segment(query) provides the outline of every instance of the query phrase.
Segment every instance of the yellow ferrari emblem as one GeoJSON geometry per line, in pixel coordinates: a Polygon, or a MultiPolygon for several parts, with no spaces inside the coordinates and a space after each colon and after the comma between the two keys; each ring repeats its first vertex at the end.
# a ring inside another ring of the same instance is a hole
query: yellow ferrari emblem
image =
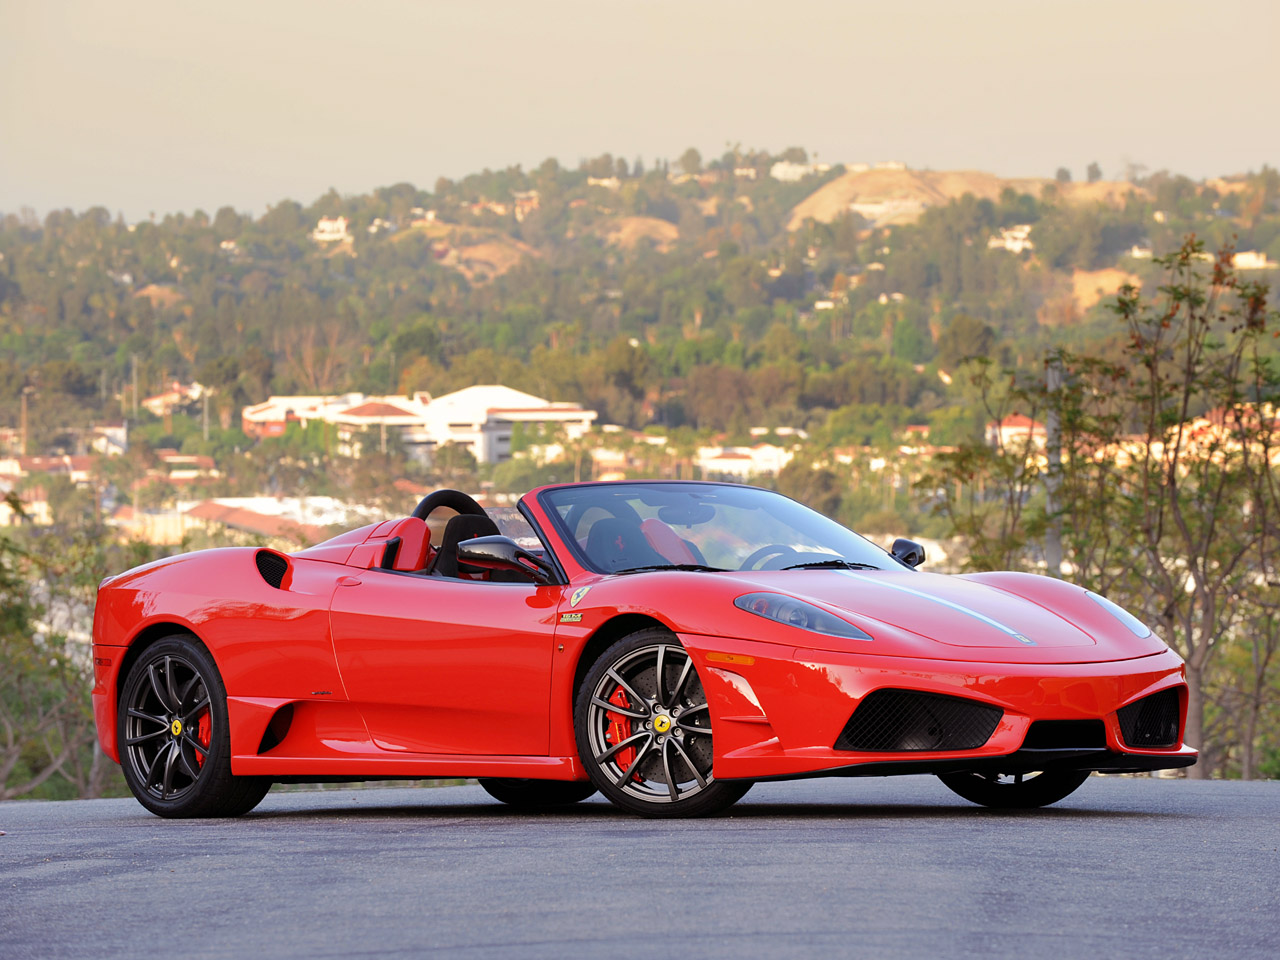
{"type": "Polygon", "coordinates": [[[179,719],[174,719],[170,726],[171,733],[175,737],[179,736],[182,732],[183,726],[179,719]]]}
{"type": "Polygon", "coordinates": [[[665,733],[671,728],[672,722],[670,718],[665,715],[658,715],[654,721],[654,730],[660,734],[665,733]]]}

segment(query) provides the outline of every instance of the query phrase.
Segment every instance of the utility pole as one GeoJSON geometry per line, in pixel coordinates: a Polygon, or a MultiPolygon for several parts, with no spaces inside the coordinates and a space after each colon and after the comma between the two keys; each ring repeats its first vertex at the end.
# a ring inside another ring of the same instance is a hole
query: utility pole
{"type": "Polygon", "coordinates": [[[1061,436],[1061,422],[1059,406],[1063,376],[1061,357],[1055,353],[1046,360],[1046,385],[1048,404],[1046,423],[1046,451],[1047,461],[1046,490],[1046,510],[1049,518],[1045,542],[1045,553],[1048,575],[1060,578],[1062,574],[1063,551],[1061,539],[1060,494],[1062,465],[1061,436]]]}
{"type": "Polygon", "coordinates": [[[207,443],[209,436],[209,393],[207,388],[202,391],[202,399],[203,403],[202,412],[202,428],[203,440],[207,443]]]}
{"type": "Polygon", "coordinates": [[[132,410],[133,418],[136,420],[138,416],[138,358],[136,353],[131,355],[132,375],[132,410]]]}

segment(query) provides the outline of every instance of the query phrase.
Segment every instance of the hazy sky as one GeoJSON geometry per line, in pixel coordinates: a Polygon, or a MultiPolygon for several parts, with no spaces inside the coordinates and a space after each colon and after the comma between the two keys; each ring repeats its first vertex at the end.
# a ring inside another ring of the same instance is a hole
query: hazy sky
{"type": "Polygon", "coordinates": [[[883,0],[715,0],[558,0],[430,2],[403,0],[219,0],[210,4],[174,0],[0,0],[0,211],[102,205],[129,218],[229,204],[256,213],[286,196],[308,203],[331,186],[346,194],[405,180],[429,188],[437,178],[555,157],[568,164],[607,151],[629,158],[677,157],[690,144],[712,157],[732,143],[775,150],[801,144],[831,162],[901,158],[916,167],[985,169],[1006,175],[1051,175],[1064,164],[1079,178],[1095,158],[1109,176],[1131,161],[1200,177],[1280,164],[1280,4],[1271,0],[1077,0],[883,0]]]}

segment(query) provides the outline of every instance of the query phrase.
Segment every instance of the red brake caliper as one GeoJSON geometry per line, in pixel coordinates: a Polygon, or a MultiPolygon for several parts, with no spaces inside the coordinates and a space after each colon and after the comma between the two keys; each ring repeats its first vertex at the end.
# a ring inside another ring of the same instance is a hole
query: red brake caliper
{"type": "MultiPolygon", "coordinates": [[[[611,744],[618,744],[633,734],[630,718],[622,714],[610,711],[605,713],[610,725],[605,739],[611,744]]],[[[621,770],[627,771],[635,760],[636,752],[635,747],[627,747],[616,754],[614,758],[621,770]]],[[[608,702],[625,709],[630,709],[631,705],[625,692],[620,685],[617,690],[609,697],[608,702]]]]}
{"type": "MultiPolygon", "coordinates": [[[[196,736],[201,745],[207,749],[211,741],[211,716],[210,712],[207,708],[202,714],[198,723],[196,732],[196,736]]],[[[205,756],[196,751],[197,766],[202,768],[205,756]]]]}

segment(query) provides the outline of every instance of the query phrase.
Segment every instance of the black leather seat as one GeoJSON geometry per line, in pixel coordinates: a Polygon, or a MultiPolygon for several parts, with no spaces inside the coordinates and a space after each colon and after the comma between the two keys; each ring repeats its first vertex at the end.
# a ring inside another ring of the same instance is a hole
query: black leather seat
{"type": "Polygon", "coordinates": [[[596,521],[589,530],[585,551],[591,561],[607,573],[631,568],[654,565],[670,565],[670,561],[651,547],[638,522],[616,518],[604,518],[596,521]]]}

